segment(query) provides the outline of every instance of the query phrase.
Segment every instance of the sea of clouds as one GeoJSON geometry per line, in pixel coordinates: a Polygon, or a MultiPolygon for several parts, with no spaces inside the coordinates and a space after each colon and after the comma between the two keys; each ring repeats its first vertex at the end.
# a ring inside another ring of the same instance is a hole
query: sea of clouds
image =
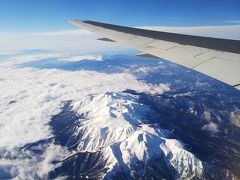
{"type": "MultiPolygon", "coordinates": [[[[60,109],[67,100],[78,100],[90,94],[97,94],[107,92],[120,92],[129,89],[139,92],[143,92],[155,94],[160,94],[171,89],[167,84],[152,85],[139,80],[130,71],[113,73],[109,74],[100,72],[83,70],[73,71],[68,71],[55,68],[45,69],[19,66],[24,63],[37,61],[43,59],[53,58],[66,61],[79,61],[83,60],[102,61],[102,56],[79,56],[59,54],[28,54],[26,55],[19,55],[9,56],[0,62],[0,144],[0,173],[3,177],[33,178],[37,176],[44,178],[52,167],[51,161],[66,156],[69,152],[61,146],[51,144],[45,147],[45,151],[41,156],[37,157],[32,156],[29,152],[19,152],[19,149],[25,145],[31,143],[44,139],[48,139],[52,137],[51,129],[48,124],[52,116],[60,112],[60,109]]],[[[148,69],[141,69],[145,71],[148,69]]]]}

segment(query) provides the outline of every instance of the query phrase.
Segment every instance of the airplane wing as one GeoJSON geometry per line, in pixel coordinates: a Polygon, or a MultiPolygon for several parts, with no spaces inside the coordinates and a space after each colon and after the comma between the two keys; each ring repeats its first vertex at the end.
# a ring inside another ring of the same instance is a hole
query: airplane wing
{"type": "Polygon", "coordinates": [[[217,38],[195,36],[155,31],[135,28],[120,26],[92,21],[70,20],[67,22],[78,27],[86,29],[101,36],[101,39],[107,41],[119,42],[128,45],[141,51],[149,55],[165,59],[170,61],[195,70],[212,77],[237,88],[240,89],[240,41],[238,40],[221,39],[217,38]]]}

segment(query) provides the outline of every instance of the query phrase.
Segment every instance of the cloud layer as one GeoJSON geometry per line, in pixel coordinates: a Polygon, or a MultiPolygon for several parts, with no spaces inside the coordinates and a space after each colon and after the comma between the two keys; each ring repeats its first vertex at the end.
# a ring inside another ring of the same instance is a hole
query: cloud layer
{"type": "Polygon", "coordinates": [[[143,26],[138,28],[160,31],[177,33],[184,34],[194,35],[210,37],[222,38],[231,39],[235,39],[240,40],[240,25],[233,25],[229,26],[205,26],[187,27],[176,27],[158,26],[143,26]]]}
{"type": "Polygon", "coordinates": [[[51,135],[46,125],[52,115],[56,114],[61,106],[61,102],[71,99],[78,99],[88,94],[102,93],[108,91],[116,92],[126,90],[126,88],[133,89],[137,91],[144,92],[161,93],[169,89],[166,85],[160,84],[159,86],[155,85],[149,85],[137,80],[133,75],[127,72],[125,73],[107,74],[87,71],[66,71],[54,69],[45,69],[41,70],[29,68],[18,68],[14,65],[34,59],[36,59],[55,57],[58,55],[33,55],[29,56],[14,57],[10,60],[2,62],[0,67],[1,77],[0,83],[1,91],[0,97],[1,99],[0,105],[1,119],[1,129],[0,133],[1,141],[1,147],[9,149],[31,142],[46,138],[47,138],[51,135]],[[25,128],[19,128],[15,129],[15,127],[27,127],[25,128]]]}
{"type": "MultiPolygon", "coordinates": [[[[129,50],[126,46],[116,43],[112,43],[100,41],[95,40],[99,37],[88,31],[81,29],[75,29],[73,30],[65,30],[45,32],[24,32],[20,33],[14,32],[0,32],[0,52],[11,51],[17,51],[27,49],[44,49],[69,51],[80,52],[84,53],[97,52],[99,53],[104,51],[107,52],[120,52],[129,50]]],[[[195,35],[215,37],[219,38],[236,39],[240,40],[240,25],[233,25],[229,26],[210,26],[188,27],[178,27],[156,26],[149,26],[139,27],[141,28],[153,30],[170,32],[195,35]]],[[[236,23],[239,21],[233,21],[236,23]]]]}
{"type": "Polygon", "coordinates": [[[136,77],[129,72],[124,72],[109,74],[92,71],[81,70],[75,71],[66,71],[58,69],[41,69],[26,67],[20,67],[16,64],[21,64],[25,62],[36,61],[40,59],[57,58],[67,61],[83,60],[87,59],[90,61],[102,61],[102,56],[67,56],[63,54],[38,54],[34,55],[24,55],[11,57],[4,61],[0,62],[0,71],[1,75],[0,80],[0,129],[0,155],[1,159],[0,166],[0,171],[1,177],[10,172],[12,176],[17,176],[24,179],[29,178],[34,178],[36,174],[43,179],[52,168],[51,161],[58,159],[59,154],[65,156],[67,152],[61,147],[51,144],[41,148],[47,150],[40,156],[33,155],[29,152],[19,152],[19,148],[27,144],[51,138],[52,134],[48,124],[52,116],[60,112],[60,109],[63,105],[65,101],[72,100],[78,100],[89,94],[96,94],[103,93],[108,91],[115,92],[123,91],[127,89],[132,89],[141,92],[162,93],[169,90],[168,86],[163,84],[155,85],[147,84],[136,79],[136,77]]]}
{"type": "Polygon", "coordinates": [[[12,32],[0,32],[0,52],[5,52],[20,51],[28,49],[36,49],[53,50],[57,51],[79,53],[79,52],[88,54],[91,53],[100,53],[104,52],[107,53],[129,51],[127,48],[118,44],[114,43],[99,41],[97,39],[98,37],[84,30],[62,30],[64,31],[46,32],[24,32],[20,33],[12,32]]]}

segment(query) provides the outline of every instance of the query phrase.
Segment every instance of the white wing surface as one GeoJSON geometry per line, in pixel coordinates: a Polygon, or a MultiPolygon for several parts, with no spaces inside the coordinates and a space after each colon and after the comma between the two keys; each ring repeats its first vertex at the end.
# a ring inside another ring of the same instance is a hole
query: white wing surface
{"type": "Polygon", "coordinates": [[[154,31],[121,26],[97,22],[91,21],[70,20],[67,22],[78,27],[86,29],[97,34],[102,37],[102,39],[109,41],[114,41],[122,43],[151,55],[168,60],[192,69],[212,77],[237,88],[240,89],[240,41],[236,40],[222,39],[196,36],[154,31]]]}

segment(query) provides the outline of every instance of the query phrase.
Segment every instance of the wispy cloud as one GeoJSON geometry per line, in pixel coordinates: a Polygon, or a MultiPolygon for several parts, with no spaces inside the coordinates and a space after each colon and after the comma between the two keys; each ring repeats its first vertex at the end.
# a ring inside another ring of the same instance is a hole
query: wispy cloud
{"type": "Polygon", "coordinates": [[[210,123],[203,126],[202,129],[203,130],[215,133],[219,132],[219,130],[217,124],[216,124],[212,122],[210,122],[210,123]]]}
{"type": "Polygon", "coordinates": [[[159,26],[143,26],[138,28],[140,28],[152,30],[168,32],[184,34],[194,35],[210,37],[222,38],[231,39],[236,39],[240,40],[240,25],[233,25],[229,26],[203,26],[185,27],[177,27],[159,26]]]}
{"type": "Polygon", "coordinates": [[[86,35],[92,35],[93,33],[89,31],[81,29],[75,29],[73,30],[69,30],[53,31],[45,32],[41,32],[31,33],[34,35],[39,35],[54,36],[77,36],[81,35],[79,36],[86,35]]]}
{"type": "Polygon", "coordinates": [[[66,30],[50,32],[0,32],[0,52],[19,51],[29,49],[39,49],[52,50],[63,51],[83,53],[91,53],[106,52],[104,53],[113,52],[118,52],[127,51],[127,48],[118,44],[100,41],[97,40],[98,37],[85,30],[78,29],[76,30],[66,30]]]}
{"type": "Polygon", "coordinates": [[[240,18],[239,20],[237,19],[235,20],[226,20],[225,22],[237,24],[240,24],[240,18]]]}
{"type": "MultiPolygon", "coordinates": [[[[26,32],[24,33],[0,32],[0,52],[15,51],[23,50],[28,49],[40,49],[72,51],[76,51],[84,53],[95,52],[104,52],[102,51],[111,52],[123,52],[129,50],[126,46],[116,43],[102,42],[96,40],[97,38],[96,34],[94,34],[86,30],[80,29],[75,29],[73,30],[50,31],[48,32],[26,32]]],[[[186,27],[179,27],[157,26],[143,26],[138,28],[141,28],[159,31],[171,32],[175,33],[195,35],[211,37],[231,39],[235,39],[240,40],[240,25],[231,25],[229,26],[208,26],[186,27]]]]}

